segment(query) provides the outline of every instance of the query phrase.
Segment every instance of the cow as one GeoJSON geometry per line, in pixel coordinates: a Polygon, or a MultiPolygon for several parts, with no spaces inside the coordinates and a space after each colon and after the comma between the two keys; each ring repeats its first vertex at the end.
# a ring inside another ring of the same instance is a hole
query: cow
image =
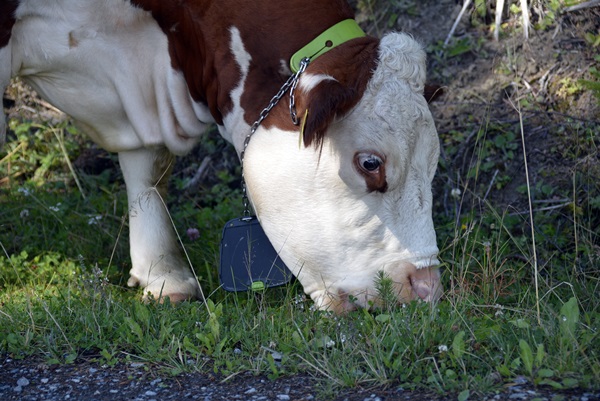
{"type": "MultiPolygon", "coordinates": [[[[439,139],[424,95],[425,53],[410,35],[390,32],[380,39],[364,35],[356,25],[352,8],[343,0],[238,1],[234,0],[2,0],[0,7],[0,85],[3,91],[12,77],[19,76],[43,98],[72,117],[97,145],[117,154],[128,196],[131,268],[128,286],[141,286],[145,297],[169,297],[172,302],[202,298],[200,287],[179,246],[166,209],[167,181],[174,157],[191,151],[211,124],[216,124],[220,133],[243,157],[244,178],[250,201],[271,243],[318,308],[339,313],[378,304],[377,277],[389,277],[399,304],[418,299],[433,301],[441,295],[438,250],[432,216],[432,183],[439,155],[439,139]],[[263,110],[292,76],[292,85],[265,114],[263,110]],[[262,113],[263,120],[250,131],[262,113]]],[[[6,127],[3,117],[0,121],[0,145],[5,141],[6,127]]]]}

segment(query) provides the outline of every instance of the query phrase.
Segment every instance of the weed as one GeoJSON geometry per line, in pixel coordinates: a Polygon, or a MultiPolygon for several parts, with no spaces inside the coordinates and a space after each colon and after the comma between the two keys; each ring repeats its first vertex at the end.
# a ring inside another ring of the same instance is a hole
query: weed
{"type": "Polygon", "coordinates": [[[555,22],[560,10],[563,6],[561,0],[547,0],[549,1],[542,2],[541,7],[537,8],[539,14],[541,18],[539,20],[533,27],[537,30],[545,30],[554,25],[555,22]]]}
{"type": "Polygon", "coordinates": [[[383,271],[379,271],[377,276],[375,280],[375,288],[377,292],[378,304],[379,308],[383,311],[387,311],[391,310],[395,308],[397,304],[397,295],[394,289],[393,282],[383,271]]]}

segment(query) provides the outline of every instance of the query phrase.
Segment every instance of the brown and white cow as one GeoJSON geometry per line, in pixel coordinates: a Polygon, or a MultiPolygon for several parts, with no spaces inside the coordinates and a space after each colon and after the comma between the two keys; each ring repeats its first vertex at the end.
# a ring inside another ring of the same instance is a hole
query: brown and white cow
{"type": "MultiPolygon", "coordinates": [[[[72,116],[98,145],[118,153],[127,188],[130,212],[131,286],[142,285],[145,294],[168,296],[175,301],[200,297],[199,285],[182,256],[161,197],[166,197],[166,182],[173,157],[190,151],[210,124],[216,123],[222,135],[241,153],[252,123],[290,75],[289,60],[294,53],[330,27],[353,16],[353,10],[342,0],[239,1],[231,0],[1,0],[0,5],[0,87],[4,89],[12,76],[20,76],[48,101],[72,116]]],[[[300,78],[295,96],[299,116],[307,115],[303,131],[290,120],[287,94],[253,134],[244,158],[245,176],[252,204],[272,244],[319,308],[344,311],[376,301],[375,278],[382,271],[394,281],[399,303],[418,298],[433,300],[440,294],[436,239],[433,225],[431,184],[436,168],[439,150],[437,134],[423,94],[425,75],[425,54],[408,34],[390,33],[380,40],[368,36],[351,39],[313,60],[300,78]]],[[[0,145],[5,141],[4,117],[0,121],[0,145]]]]}

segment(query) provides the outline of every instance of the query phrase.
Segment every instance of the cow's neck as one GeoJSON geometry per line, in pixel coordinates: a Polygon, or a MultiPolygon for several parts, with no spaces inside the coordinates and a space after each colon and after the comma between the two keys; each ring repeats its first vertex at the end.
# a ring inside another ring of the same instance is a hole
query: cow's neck
{"type": "MultiPolygon", "coordinates": [[[[168,37],[172,66],[183,72],[193,99],[207,105],[218,124],[222,125],[226,115],[233,111],[235,99],[231,97],[232,92],[240,83],[241,74],[238,61],[231,48],[234,31],[238,34],[245,51],[251,59],[239,102],[244,115],[243,120],[249,125],[257,118],[260,112],[289,76],[289,60],[294,53],[325,30],[344,19],[353,18],[353,11],[345,1],[323,1],[316,7],[307,8],[302,0],[274,4],[264,0],[245,2],[226,0],[192,2],[204,4],[187,7],[180,2],[166,2],[162,0],[129,0],[134,4],[151,12],[168,37]]],[[[273,110],[273,114],[285,113],[283,106],[273,110]]]]}

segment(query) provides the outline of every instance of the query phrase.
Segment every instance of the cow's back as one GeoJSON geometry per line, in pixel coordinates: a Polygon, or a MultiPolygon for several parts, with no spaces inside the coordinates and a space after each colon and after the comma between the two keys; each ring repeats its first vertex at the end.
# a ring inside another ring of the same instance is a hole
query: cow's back
{"type": "Polygon", "coordinates": [[[77,120],[96,143],[110,151],[123,151],[164,144],[175,154],[186,153],[195,143],[205,127],[194,112],[183,77],[170,67],[167,39],[150,14],[123,1],[65,0],[53,3],[23,0],[16,10],[16,18],[9,44],[11,51],[11,75],[21,77],[44,98],[77,120]]]}

